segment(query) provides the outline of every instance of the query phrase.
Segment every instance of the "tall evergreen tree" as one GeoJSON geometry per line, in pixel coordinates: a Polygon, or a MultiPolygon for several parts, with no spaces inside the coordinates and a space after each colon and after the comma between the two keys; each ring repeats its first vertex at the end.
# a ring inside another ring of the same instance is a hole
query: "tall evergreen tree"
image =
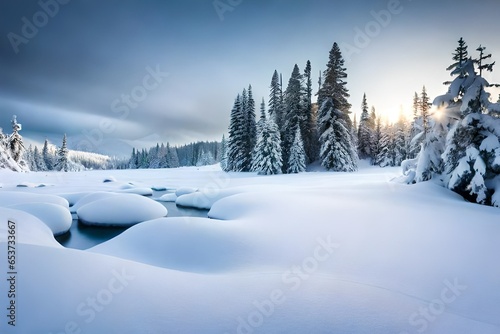
{"type": "Polygon", "coordinates": [[[225,137],[225,135],[223,134],[221,142],[221,146],[220,157],[221,157],[220,162],[220,166],[223,171],[227,171],[227,143],[225,137]]]}
{"type": "Polygon", "coordinates": [[[344,61],[338,44],[334,42],[329,58],[327,68],[324,73],[324,81],[318,95],[318,102],[320,106],[318,114],[318,131],[321,148],[320,155],[322,165],[329,170],[340,171],[356,171],[358,158],[356,150],[352,142],[349,129],[353,126],[349,117],[350,105],[347,100],[349,96],[345,80],[347,77],[344,66],[344,61]]]}
{"type": "Polygon", "coordinates": [[[370,124],[370,118],[366,96],[364,93],[361,107],[362,111],[358,131],[358,153],[360,159],[371,159],[372,155],[371,149],[372,141],[372,130],[370,124]]]}
{"type": "Polygon", "coordinates": [[[288,170],[288,162],[290,155],[290,150],[294,140],[296,131],[298,128],[301,132],[306,128],[307,116],[304,111],[303,96],[302,75],[296,63],[295,65],[284,96],[284,104],[285,118],[283,131],[282,153],[284,164],[284,172],[288,170]]]}
{"type": "Polygon", "coordinates": [[[47,167],[45,164],[45,162],[41,153],[37,146],[35,146],[33,156],[37,171],[47,171],[47,167]]]}
{"type": "Polygon", "coordinates": [[[317,144],[318,140],[317,135],[317,129],[316,120],[313,112],[312,101],[313,90],[312,85],[312,71],[311,62],[308,60],[305,68],[303,77],[305,85],[304,102],[305,100],[304,109],[306,116],[306,120],[305,129],[303,132],[303,136],[304,146],[306,154],[306,163],[311,163],[317,159],[317,150],[318,152],[317,144]]]}
{"type": "Polygon", "coordinates": [[[244,162],[242,169],[242,171],[250,171],[252,162],[252,157],[253,151],[255,147],[257,139],[256,119],[255,110],[255,102],[253,96],[251,84],[248,89],[248,95],[246,103],[244,107],[245,127],[244,132],[247,138],[246,139],[244,162]]]}
{"type": "Polygon", "coordinates": [[[290,150],[287,173],[298,173],[306,171],[306,156],[303,144],[300,128],[297,127],[294,140],[290,150]]]}
{"type": "Polygon", "coordinates": [[[253,156],[252,171],[256,172],[260,175],[282,174],[282,165],[281,144],[280,133],[277,126],[272,119],[268,119],[264,124],[261,130],[253,156]]]}
{"type": "Polygon", "coordinates": [[[279,129],[281,129],[283,120],[282,113],[283,106],[282,105],[282,88],[280,82],[280,78],[277,71],[275,70],[274,74],[273,74],[270,87],[269,108],[269,114],[271,118],[275,122],[279,129]]]}
{"type": "Polygon", "coordinates": [[[246,136],[245,131],[245,117],[242,108],[240,95],[238,95],[235,101],[231,114],[229,133],[227,157],[227,170],[230,171],[239,172],[243,171],[245,163],[246,136]]]}
{"type": "Polygon", "coordinates": [[[62,171],[66,172],[70,171],[70,164],[68,156],[69,155],[69,151],[67,148],[67,138],[65,133],[64,135],[62,145],[58,151],[57,157],[56,170],[58,171],[62,171]]]}
{"type": "MultiPolygon", "coordinates": [[[[451,76],[458,76],[463,79],[467,74],[464,66],[468,58],[468,47],[465,41],[461,37],[456,48],[452,58],[454,62],[447,69],[450,73],[451,76]]],[[[459,95],[463,95],[463,87],[460,87],[459,95]]],[[[448,81],[443,84],[450,85],[453,81],[448,81]]]]}
{"type": "Polygon", "coordinates": [[[22,137],[19,132],[22,128],[21,124],[17,122],[17,117],[14,115],[12,119],[12,129],[13,131],[11,135],[9,136],[8,143],[10,151],[12,157],[16,163],[27,168],[27,164],[22,160],[25,149],[23,142],[22,137]]]}

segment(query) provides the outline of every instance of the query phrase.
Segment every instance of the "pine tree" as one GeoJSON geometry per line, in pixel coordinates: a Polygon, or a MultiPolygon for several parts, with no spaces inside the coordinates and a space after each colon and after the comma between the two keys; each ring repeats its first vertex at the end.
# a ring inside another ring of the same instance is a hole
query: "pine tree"
{"type": "Polygon", "coordinates": [[[344,66],[344,61],[337,43],[334,43],[331,51],[327,68],[324,73],[324,81],[318,95],[318,103],[320,107],[318,114],[318,129],[319,139],[321,147],[320,152],[320,157],[322,165],[329,170],[338,171],[353,171],[357,170],[357,163],[358,159],[356,149],[352,143],[349,129],[353,126],[352,125],[349,115],[350,104],[346,101],[349,96],[345,80],[347,77],[344,66]]]}
{"type": "MultiPolygon", "coordinates": [[[[464,78],[466,75],[466,71],[464,66],[468,58],[468,47],[465,41],[461,37],[458,42],[458,46],[453,54],[453,61],[455,62],[446,69],[450,71],[450,75],[453,76],[458,75],[460,78],[464,78]]],[[[460,87],[459,95],[463,95],[463,87],[460,87]]],[[[448,81],[443,84],[449,85],[453,82],[448,81]]]]}
{"type": "Polygon", "coordinates": [[[262,98],[262,100],[260,108],[260,115],[259,120],[257,123],[257,138],[262,130],[262,126],[263,127],[267,117],[266,116],[266,110],[264,98],[262,98]]]}
{"type": "Polygon", "coordinates": [[[45,164],[45,162],[41,153],[37,146],[35,146],[33,156],[37,171],[47,171],[47,167],[45,164]]]}
{"type": "Polygon", "coordinates": [[[167,152],[168,160],[167,158],[167,163],[170,169],[171,168],[176,168],[180,167],[180,164],[177,149],[178,148],[170,146],[168,142],[167,144],[167,149],[166,147],[167,152]]]}
{"type": "Polygon", "coordinates": [[[53,170],[54,168],[55,162],[55,158],[49,146],[49,143],[47,139],[45,139],[45,140],[42,152],[42,156],[46,166],[47,166],[47,170],[53,170]]]}
{"type": "Polygon", "coordinates": [[[70,163],[68,158],[69,152],[67,148],[67,138],[65,133],[64,135],[62,145],[58,151],[57,156],[56,170],[58,171],[62,171],[66,172],[70,171],[70,163]]]}
{"type": "Polygon", "coordinates": [[[381,132],[380,145],[380,149],[378,154],[376,158],[376,165],[383,167],[392,167],[396,165],[395,146],[395,138],[394,127],[390,124],[386,123],[383,127],[381,132]]]}
{"type": "Polygon", "coordinates": [[[402,162],[408,158],[407,143],[407,127],[406,120],[402,111],[401,110],[398,121],[395,125],[394,152],[394,166],[400,166],[402,162]]]}
{"type": "Polygon", "coordinates": [[[240,95],[238,95],[235,101],[231,114],[229,130],[229,134],[227,156],[227,167],[228,171],[240,172],[243,171],[245,160],[245,150],[246,146],[245,137],[246,137],[245,130],[245,117],[242,108],[240,95]]]}
{"type": "Polygon", "coordinates": [[[282,174],[282,163],[281,146],[280,133],[277,126],[272,119],[268,119],[263,126],[257,142],[253,156],[252,171],[256,172],[260,175],[282,174]]]}
{"type": "Polygon", "coordinates": [[[250,171],[252,162],[252,154],[256,144],[257,138],[256,120],[255,109],[255,102],[253,98],[252,88],[250,84],[248,89],[248,93],[245,105],[244,104],[243,109],[245,120],[245,124],[244,133],[246,137],[245,142],[246,142],[244,154],[244,160],[242,168],[244,172],[250,171]]]}
{"type": "Polygon", "coordinates": [[[34,158],[34,153],[33,146],[30,144],[28,148],[24,153],[24,160],[25,160],[30,171],[36,172],[37,170],[36,164],[34,158]]]}
{"type": "Polygon", "coordinates": [[[280,78],[277,71],[275,69],[271,82],[270,88],[269,109],[269,114],[271,118],[275,122],[279,129],[281,129],[283,120],[282,113],[283,106],[282,105],[282,88],[280,84],[280,78]]]}
{"type": "Polygon", "coordinates": [[[371,159],[372,155],[371,149],[372,141],[372,130],[370,124],[370,118],[366,96],[364,93],[361,107],[362,111],[358,131],[358,154],[360,159],[371,159]]]}
{"type": "Polygon", "coordinates": [[[298,173],[306,171],[306,156],[303,144],[300,128],[297,127],[294,140],[290,150],[290,154],[288,164],[288,168],[287,173],[298,173]]]}
{"type": "Polygon", "coordinates": [[[14,115],[11,122],[13,131],[11,135],[9,136],[8,141],[8,145],[10,152],[10,154],[14,161],[25,171],[29,170],[28,169],[27,163],[23,160],[23,156],[25,149],[23,142],[22,137],[18,132],[22,130],[22,125],[17,122],[17,117],[14,115]]]}
{"type": "Polygon", "coordinates": [[[301,131],[306,128],[307,116],[304,111],[303,102],[303,98],[302,75],[296,63],[295,65],[284,96],[284,114],[285,118],[283,131],[282,153],[284,164],[284,172],[288,170],[288,163],[290,155],[291,146],[292,146],[297,128],[301,131]]]}
{"type": "Polygon", "coordinates": [[[420,98],[417,92],[415,92],[413,100],[413,120],[411,125],[410,136],[410,147],[409,158],[413,159],[417,156],[420,149],[421,148],[422,138],[416,136],[423,131],[422,119],[419,114],[420,112],[420,98]]]}
{"type": "Polygon", "coordinates": [[[227,143],[225,137],[225,135],[223,134],[221,142],[220,156],[220,166],[222,171],[228,171],[227,168],[227,143]]]}
{"type": "Polygon", "coordinates": [[[306,163],[311,163],[317,159],[317,144],[318,140],[317,135],[317,128],[315,116],[313,112],[312,101],[313,88],[312,87],[312,73],[311,62],[308,60],[305,68],[303,78],[305,83],[304,100],[304,112],[306,113],[306,117],[305,128],[303,132],[304,136],[303,140],[306,154],[306,163]]]}

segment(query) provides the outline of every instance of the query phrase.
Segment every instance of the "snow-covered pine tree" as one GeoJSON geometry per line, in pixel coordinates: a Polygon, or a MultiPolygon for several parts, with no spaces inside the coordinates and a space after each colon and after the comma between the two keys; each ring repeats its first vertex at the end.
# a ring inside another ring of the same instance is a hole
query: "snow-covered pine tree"
{"type": "Polygon", "coordinates": [[[304,147],[306,154],[306,164],[311,163],[317,159],[318,151],[318,141],[316,119],[313,108],[312,99],[313,92],[312,81],[312,71],[311,62],[308,60],[305,67],[303,76],[304,86],[304,104],[303,108],[306,115],[306,121],[304,125],[303,134],[304,147]]]}
{"type": "MultiPolygon", "coordinates": [[[[450,65],[447,69],[450,73],[451,76],[457,76],[460,78],[464,78],[467,74],[464,66],[468,59],[468,47],[465,41],[461,37],[458,42],[458,45],[453,54],[453,58],[454,63],[450,65]]],[[[459,93],[460,96],[462,96],[464,92],[461,86],[459,93]]],[[[443,83],[446,85],[450,85],[453,81],[448,81],[443,83]]]]}
{"type": "Polygon", "coordinates": [[[358,154],[360,159],[371,159],[372,155],[371,149],[372,141],[372,130],[370,126],[370,118],[366,96],[364,93],[361,107],[362,111],[358,128],[358,154]]]}
{"type": "MultiPolygon", "coordinates": [[[[374,106],[372,106],[371,109],[369,121],[368,123],[371,134],[370,144],[371,162],[372,165],[375,165],[375,161],[378,153],[379,151],[378,141],[376,141],[377,122],[377,118],[376,111],[374,106]]],[[[379,141],[381,136],[379,136],[378,139],[379,141]]]]}
{"type": "Polygon", "coordinates": [[[376,158],[376,165],[383,167],[391,167],[396,165],[395,148],[395,134],[393,125],[386,122],[385,123],[382,128],[380,142],[380,149],[378,154],[376,158]]]}
{"type": "Polygon", "coordinates": [[[297,127],[294,140],[290,149],[290,153],[289,157],[287,173],[291,174],[292,173],[298,173],[306,171],[306,156],[303,144],[300,128],[297,127]]]}
{"type": "Polygon", "coordinates": [[[62,171],[67,172],[71,170],[70,168],[70,164],[68,156],[69,152],[67,148],[67,138],[65,133],[63,139],[62,144],[63,145],[59,148],[57,156],[57,162],[55,168],[58,171],[62,171]]]}
{"type": "Polygon", "coordinates": [[[347,77],[344,66],[344,61],[338,44],[335,42],[330,52],[327,68],[324,73],[324,80],[321,88],[318,94],[318,103],[320,106],[318,113],[318,129],[319,141],[321,146],[320,153],[321,164],[328,170],[349,172],[357,170],[358,155],[350,137],[350,129],[352,126],[349,114],[350,105],[347,100],[349,96],[345,80],[347,77]]]}
{"type": "Polygon", "coordinates": [[[170,169],[171,168],[176,168],[180,167],[180,164],[177,149],[175,146],[170,146],[169,142],[168,144],[167,142],[166,152],[167,150],[167,158],[168,156],[167,163],[170,169]]]}
{"type": "Polygon", "coordinates": [[[283,120],[282,111],[283,113],[282,93],[282,89],[279,76],[277,70],[273,74],[270,87],[269,108],[269,113],[270,117],[275,123],[281,131],[283,120]]]}
{"type": "Polygon", "coordinates": [[[416,171],[415,182],[421,182],[430,180],[433,176],[442,172],[443,166],[441,155],[443,154],[445,147],[445,141],[447,130],[445,118],[440,119],[431,117],[435,111],[431,112],[431,105],[424,85],[420,100],[420,106],[422,130],[412,141],[413,145],[416,142],[421,141],[421,148],[417,157],[418,159],[416,171]]]}
{"type": "Polygon", "coordinates": [[[229,130],[229,134],[227,154],[227,170],[230,171],[239,172],[243,171],[245,160],[246,136],[245,131],[245,117],[242,108],[240,95],[238,95],[235,101],[231,114],[229,130]]]}
{"type": "Polygon", "coordinates": [[[270,118],[267,119],[262,128],[253,155],[252,171],[256,172],[260,175],[282,174],[282,168],[281,142],[279,129],[273,120],[270,118]]]}
{"type": "Polygon", "coordinates": [[[29,171],[29,168],[26,162],[23,158],[24,153],[25,149],[23,142],[22,137],[19,133],[22,129],[22,125],[17,122],[17,117],[14,115],[11,122],[13,132],[8,138],[8,145],[11,157],[18,164],[22,171],[29,171]]]}
{"type": "Polygon", "coordinates": [[[30,171],[36,172],[37,170],[36,164],[34,158],[34,153],[33,146],[30,144],[28,148],[24,153],[24,162],[25,160],[30,171]]]}
{"type": "Polygon", "coordinates": [[[358,146],[358,129],[359,129],[357,120],[357,116],[355,113],[353,116],[353,120],[351,130],[351,139],[354,146],[355,147],[357,148],[358,146]]]}
{"type": "Polygon", "coordinates": [[[255,109],[255,102],[253,96],[252,90],[252,86],[249,85],[247,93],[247,99],[245,105],[242,105],[245,118],[245,126],[244,133],[246,137],[245,142],[244,163],[242,167],[242,171],[250,171],[252,162],[252,154],[256,144],[257,138],[256,120],[255,109]]]}
{"type": "MultiPolygon", "coordinates": [[[[372,164],[375,165],[379,165],[378,158],[379,160],[379,155],[380,155],[383,148],[383,133],[382,122],[380,117],[373,116],[373,117],[375,124],[375,128],[373,132],[372,153],[372,164]]],[[[374,107],[373,109],[373,113],[375,113],[374,107]]]]}
{"type": "Polygon", "coordinates": [[[408,154],[407,147],[408,147],[407,140],[407,126],[406,119],[401,109],[397,123],[395,124],[394,145],[394,166],[400,166],[402,162],[408,158],[408,154]]]}
{"type": "Polygon", "coordinates": [[[220,160],[220,166],[222,171],[227,171],[227,142],[225,138],[225,135],[223,134],[220,146],[220,154],[219,152],[220,160]]]}
{"type": "Polygon", "coordinates": [[[443,157],[445,166],[444,175],[444,182],[446,187],[460,194],[470,201],[500,207],[500,119],[496,116],[500,110],[499,105],[490,101],[490,93],[486,92],[484,88],[492,86],[481,76],[481,69],[492,70],[493,64],[484,64],[484,47],[477,48],[480,53],[479,60],[468,59],[463,66],[465,74],[455,79],[450,87],[460,87],[461,91],[450,89],[447,94],[436,99],[446,107],[450,105],[455,108],[457,103],[461,105],[460,109],[461,115],[459,121],[454,124],[447,137],[446,148],[443,157]],[[478,76],[473,65],[476,64],[480,73],[478,76]],[[460,92],[463,92],[463,96],[460,100],[460,92]],[[448,105],[445,101],[451,101],[448,105]]]}
{"type": "Polygon", "coordinates": [[[421,138],[416,138],[418,134],[422,132],[423,128],[422,123],[422,119],[420,116],[420,97],[416,91],[413,98],[413,119],[411,124],[410,137],[410,145],[409,158],[414,159],[418,154],[420,150],[422,141],[421,138]]]}
{"type": "Polygon", "coordinates": [[[41,153],[37,146],[35,146],[34,150],[33,157],[37,171],[47,171],[47,167],[45,164],[45,162],[41,153]]]}
{"type": "Polygon", "coordinates": [[[264,98],[262,98],[262,100],[260,108],[260,116],[256,126],[257,130],[257,139],[262,129],[262,128],[267,118],[266,115],[266,108],[264,98]]]}
{"type": "Polygon", "coordinates": [[[44,144],[42,151],[42,156],[44,161],[47,168],[47,170],[53,170],[54,168],[55,163],[56,159],[51,148],[47,139],[45,139],[44,144]]]}
{"type": "Polygon", "coordinates": [[[288,163],[290,156],[290,152],[295,136],[296,131],[298,127],[302,132],[306,127],[307,115],[304,111],[302,77],[301,73],[297,64],[295,64],[286,90],[284,96],[284,126],[282,130],[283,136],[282,148],[283,166],[283,170],[285,173],[288,169],[288,163]]]}

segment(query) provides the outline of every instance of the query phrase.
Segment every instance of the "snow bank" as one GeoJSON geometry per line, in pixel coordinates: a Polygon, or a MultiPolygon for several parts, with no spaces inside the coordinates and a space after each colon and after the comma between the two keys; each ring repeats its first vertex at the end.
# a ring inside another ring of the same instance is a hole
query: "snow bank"
{"type": "Polygon", "coordinates": [[[124,189],[117,192],[122,193],[126,193],[135,194],[143,196],[151,196],[153,195],[153,191],[151,188],[141,187],[132,187],[134,188],[124,189]]]}
{"type": "Polygon", "coordinates": [[[145,221],[163,217],[167,215],[167,209],[162,205],[152,200],[136,194],[115,194],[117,195],[90,202],[82,206],[77,209],[77,214],[81,222],[88,225],[115,226],[130,226],[145,221]]]}
{"type": "Polygon", "coordinates": [[[0,191],[0,205],[4,206],[8,206],[13,205],[24,203],[50,203],[62,206],[62,207],[67,208],[70,206],[67,200],[61,197],[55,195],[27,193],[28,192],[0,191]]]}
{"type": "Polygon", "coordinates": [[[177,195],[174,193],[167,193],[169,194],[165,194],[160,197],[154,200],[156,200],[162,202],[175,202],[177,199],[177,195]]]}
{"type": "MultiPolygon", "coordinates": [[[[80,197],[76,202],[70,209],[72,213],[76,213],[78,209],[85,205],[95,201],[99,201],[106,198],[111,197],[116,195],[116,193],[110,192],[91,192],[93,193],[88,193],[80,197]]],[[[71,195],[75,197],[74,198],[78,197],[78,195],[71,195]]]]}
{"type": "Polygon", "coordinates": [[[118,257],[165,268],[189,272],[212,273],[234,269],[243,266],[250,256],[247,245],[248,241],[244,235],[231,223],[216,221],[204,218],[161,218],[155,220],[147,221],[132,227],[113,239],[90,249],[90,251],[118,257]]]}
{"type": "MultiPolygon", "coordinates": [[[[63,248],[54,238],[53,233],[49,227],[36,217],[26,212],[12,208],[0,207],[0,245],[2,250],[1,254],[6,256],[1,259],[2,265],[7,257],[4,253],[7,249],[7,243],[9,232],[9,226],[15,226],[15,230],[16,244],[26,244],[50,247],[63,248]],[[10,221],[14,222],[16,224],[7,223],[10,221]]],[[[43,263],[48,260],[45,260],[37,263],[43,263]]],[[[2,322],[3,325],[6,322],[2,322]]]]}
{"type": "Polygon", "coordinates": [[[38,218],[50,228],[55,236],[57,236],[66,233],[70,229],[72,222],[72,216],[69,210],[59,205],[48,203],[25,203],[9,206],[11,208],[29,213],[38,218]]]}
{"type": "Polygon", "coordinates": [[[180,197],[181,196],[188,194],[194,193],[195,192],[199,190],[196,188],[187,187],[183,187],[178,189],[175,192],[176,196],[180,197]]]}

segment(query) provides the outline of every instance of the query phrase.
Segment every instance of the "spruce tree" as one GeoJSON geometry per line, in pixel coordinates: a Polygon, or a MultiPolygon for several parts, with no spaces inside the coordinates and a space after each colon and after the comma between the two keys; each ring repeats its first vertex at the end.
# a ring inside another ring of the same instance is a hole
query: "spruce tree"
{"type": "MultiPolygon", "coordinates": [[[[467,74],[464,66],[468,58],[468,47],[465,41],[461,37],[458,42],[458,46],[453,54],[453,58],[454,63],[447,68],[451,76],[458,76],[463,79],[467,74]]],[[[463,87],[460,87],[459,95],[463,95],[463,87]]],[[[443,84],[450,85],[453,81],[448,81],[443,84]]]]}
{"type": "Polygon", "coordinates": [[[275,70],[274,74],[273,74],[270,87],[269,108],[269,114],[271,118],[275,123],[281,130],[283,120],[282,113],[282,88],[280,82],[280,78],[277,71],[275,70]]]}
{"type": "Polygon", "coordinates": [[[318,94],[318,103],[320,106],[318,113],[318,134],[321,147],[320,152],[321,163],[326,169],[336,171],[356,171],[358,158],[356,150],[352,142],[349,129],[353,126],[349,116],[350,105],[347,100],[349,96],[345,80],[347,77],[344,66],[344,62],[338,45],[334,42],[329,58],[327,68],[324,73],[324,80],[321,88],[318,94]]]}
{"type": "Polygon", "coordinates": [[[304,98],[304,111],[306,115],[305,131],[303,131],[304,136],[303,140],[306,154],[306,163],[311,163],[317,159],[317,152],[318,150],[317,145],[318,141],[317,134],[317,129],[315,116],[313,111],[312,100],[313,89],[312,86],[312,71],[311,62],[308,60],[305,68],[303,77],[305,85],[304,98]]]}
{"type": "Polygon", "coordinates": [[[302,76],[298,66],[295,63],[284,97],[284,114],[285,118],[283,130],[282,154],[284,163],[284,172],[288,170],[288,163],[290,155],[290,151],[295,137],[296,130],[298,129],[302,132],[305,128],[307,120],[307,114],[304,112],[303,97],[302,76]]]}
{"type": "Polygon", "coordinates": [[[58,171],[62,171],[66,172],[70,171],[70,166],[69,157],[68,159],[69,152],[67,148],[67,138],[65,133],[64,135],[62,145],[58,151],[57,153],[57,157],[56,170],[58,171]]]}
{"type": "Polygon", "coordinates": [[[221,142],[220,158],[220,166],[222,170],[223,171],[227,171],[227,141],[226,143],[225,135],[223,134],[221,142]]]}
{"type": "Polygon", "coordinates": [[[370,118],[366,96],[364,93],[361,106],[362,110],[358,131],[358,154],[360,159],[371,159],[372,155],[371,149],[372,141],[372,133],[370,123],[370,118]]]}
{"type": "Polygon", "coordinates": [[[22,128],[21,124],[17,123],[17,117],[14,115],[11,122],[13,131],[11,135],[10,135],[8,139],[8,143],[11,155],[15,162],[21,166],[26,166],[26,162],[22,160],[25,149],[23,142],[22,137],[19,132],[22,128]]]}
{"type": "Polygon", "coordinates": [[[261,130],[253,156],[252,171],[256,172],[260,175],[282,174],[282,165],[281,144],[280,133],[277,126],[272,119],[268,119],[264,124],[261,130]]]}
{"type": "Polygon", "coordinates": [[[245,133],[245,117],[242,108],[240,95],[238,95],[235,101],[231,114],[229,133],[227,157],[227,170],[230,171],[239,172],[243,171],[245,163],[246,134],[245,133]]]}
{"type": "Polygon", "coordinates": [[[245,127],[244,132],[246,136],[245,142],[246,142],[244,155],[244,161],[242,171],[249,172],[251,168],[252,158],[252,154],[256,144],[257,138],[256,120],[255,109],[255,102],[253,96],[251,84],[248,88],[247,98],[246,103],[244,107],[245,127]]]}
{"type": "Polygon", "coordinates": [[[47,171],[47,167],[45,164],[45,162],[41,153],[37,146],[35,146],[33,155],[36,168],[37,171],[47,171]]]}
{"type": "Polygon", "coordinates": [[[287,173],[298,173],[306,171],[306,156],[303,144],[300,128],[297,127],[294,140],[290,150],[290,154],[288,164],[288,168],[287,173]]]}

